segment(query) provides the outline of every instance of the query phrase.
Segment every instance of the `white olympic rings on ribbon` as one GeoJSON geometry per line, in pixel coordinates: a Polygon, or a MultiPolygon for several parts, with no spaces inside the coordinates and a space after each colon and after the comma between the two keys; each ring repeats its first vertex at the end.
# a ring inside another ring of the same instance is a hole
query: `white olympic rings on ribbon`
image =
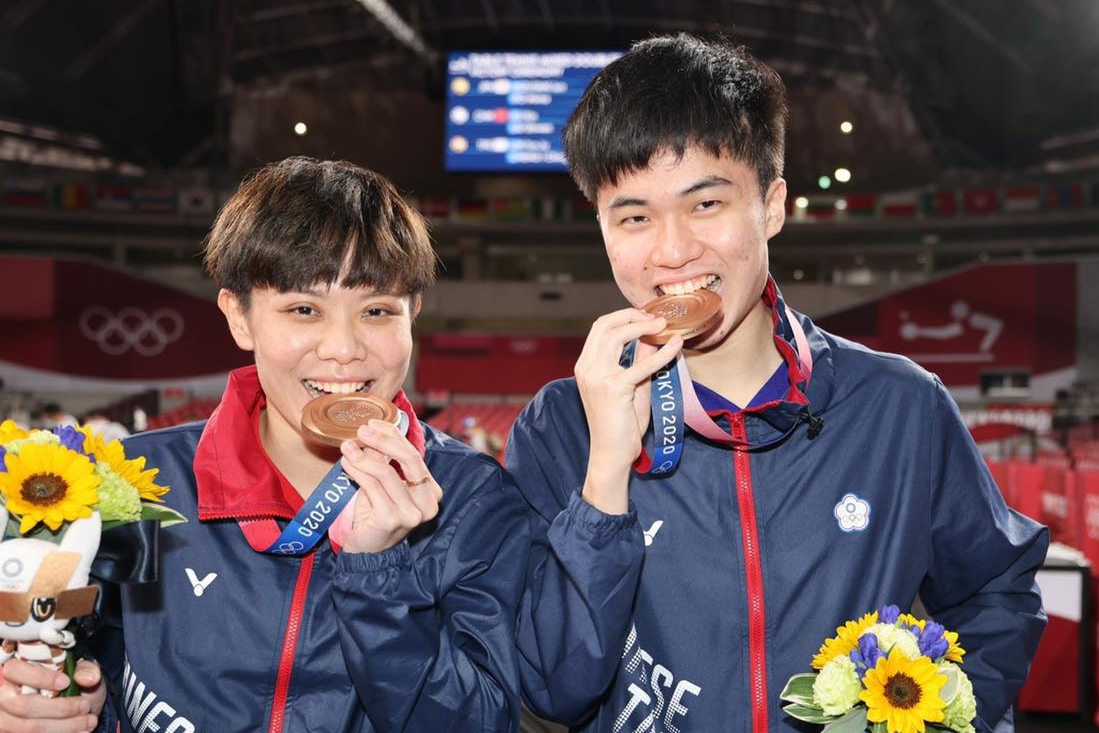
{"type": "Polygon", "coordinates": [[[150,314],[138,307],[124,307],[115,314],[106,307],[97,305],[86,308],[79,316],[78,323],[81,333],[96,344],[105,353],[113,356],[120,355],[131,349],[141,356],[151,357],[162,353],[170,343],[177,341],[184,332],[184,319],[176,310],[169,308],[158,308],[150,314]]]}
{"type": "Polygon", "coordinates": [[[294,540],[280,544],[274,553],[279,554],[287,554],[289,555],[301,553],[305,548],[305,546],[302,542],[294,540]]]}

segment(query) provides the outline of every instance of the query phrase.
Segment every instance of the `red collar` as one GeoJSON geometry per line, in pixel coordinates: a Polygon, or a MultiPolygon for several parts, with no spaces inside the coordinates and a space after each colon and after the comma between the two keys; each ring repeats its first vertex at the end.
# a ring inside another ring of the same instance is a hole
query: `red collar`
{"type": "MultiPolygon", "coordinates": [[[[292,507],[287,496],[296,497],[296,493],[268,457],[258,439],[258,419],[266,404],[255,365],[231,371],[222,400],[211,416],[199,440],[193,465],[196,476],[199,518],[203,520],[232,518],[237,519],[268,517],[291,518],[301,504],[292,507]]],[[[402,390],[394,399],[394,403],[409,416],[408,439],[423,456],[425,449],[424,430],[402,390]]]]}

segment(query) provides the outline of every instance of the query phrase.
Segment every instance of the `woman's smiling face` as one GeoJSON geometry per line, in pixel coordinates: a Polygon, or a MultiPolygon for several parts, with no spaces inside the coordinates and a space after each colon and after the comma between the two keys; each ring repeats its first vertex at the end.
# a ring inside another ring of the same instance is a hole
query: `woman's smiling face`
{"type": "Polygon", "coordinates": [[[305,404],[320,394],[361,392],[392,400],[401,387],[409,369],[413,344],[411,326],[420,304],[418,297],[380,293],[368,288],[350,288],[339,285],[320,285],[303,291],[279,292],[271,288],[253,288],[246,309],[238,298],[224,289],[219,296],[219,304],[229,321],[230,329],[239,347],[253,352],[260,382],[267,400],[267,428],[281,443],[300,434],[300,418],[305,404]]]}

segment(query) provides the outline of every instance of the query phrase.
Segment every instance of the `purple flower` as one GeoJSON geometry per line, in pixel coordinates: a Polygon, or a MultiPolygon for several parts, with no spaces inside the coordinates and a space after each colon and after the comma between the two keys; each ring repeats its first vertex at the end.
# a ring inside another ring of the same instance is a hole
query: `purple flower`
{"type": "Polygon", "coordinates": [[[0,472],[7,472],[5,460],[4,459],[7,451],[5,446],[0,446],[0,472]]]}
{"type": "Polygon", "coordinates": [[[859,639],[858,648],[851,651],[849,657],[855,665],[860,680],[865,676],[866,672],[876,666],[878,659],[887,656],[879,649],[877,636],[872,633],[865,633],[859,639]]]}
{"type": "Polygon", "coordinates": [[[949,647],[949,643],[944,637],[945,627],[932,621],[928,621],[923,631],[919,633],[918,644],[920,652],[931,659],[936,660],[945,655],[949,647]]]}
{"type": "Polygon", "coordinates": [[[880,608],[878,616],[878,622],[885,624],[895,624],[898,620],[900,613],[899,607],[893,604],[889,604],[880,608]]]}
{"type": "MultiPolygon", "coordinates": [[[[70,425],[64,425],[53,428],[53,432],[60,438],[62,446],[72,451],[82,455],[87,455],[84,450],[85,435],[70,425]]],[[[95,459],[94,455],[88,455],[88,458],[95,464],[95,459]]]]}

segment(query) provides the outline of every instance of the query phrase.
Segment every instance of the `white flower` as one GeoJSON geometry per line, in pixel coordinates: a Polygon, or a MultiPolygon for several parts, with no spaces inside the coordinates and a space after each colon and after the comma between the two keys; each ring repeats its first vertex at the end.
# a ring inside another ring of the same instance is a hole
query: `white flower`
{"type": "Polygon", "coordinates": [[[960,733],[974,733],[974,727],[972,723],[976,716],[976,703],[972,684],[965,673],[956,664],[945,662],[939,665],[940,670],[953,667],[957,672],[959,683],[957,694],[944,710],[944,719],[941,724],[960,733]]]}
{"type": "Polygon", "coordinates": [[[870,627],[865,633],[873,633],[877,637],[879,649],[887,655],[895,645],[907,658],[914,660],[921,656],[917,637],[908,630],[899,628],[892,624],[883,624],[879,623],[870,627]]]}
{"type": "Polygon", "coordinates": [[[858,702],[862,686],[857,674],[854,663],[846,656],[839,656],[827,663],[821,670],[813,684],[813,693],[814,701],[826,715],[842,715],[851,710],[858,702]]]}

